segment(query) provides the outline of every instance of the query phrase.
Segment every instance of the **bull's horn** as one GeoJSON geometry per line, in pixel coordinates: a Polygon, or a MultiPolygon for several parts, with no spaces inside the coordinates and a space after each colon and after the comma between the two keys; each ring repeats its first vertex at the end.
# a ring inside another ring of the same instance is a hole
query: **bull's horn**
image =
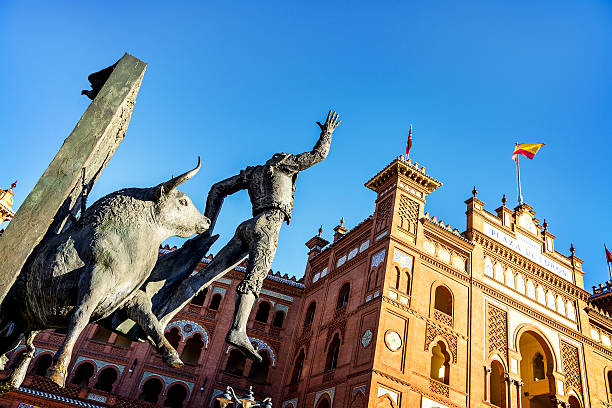
{"type": "Polygon", "coordinates": [[[191,178],[196,174],[197,174],[200,169],[201,165],[201,161],[198,155],[198,161],[197,165],[194,169],[187,172],[177,177],[173,177],[173,178],[161,184],[163,191],[168,192],[177,187],[191,178]]]}

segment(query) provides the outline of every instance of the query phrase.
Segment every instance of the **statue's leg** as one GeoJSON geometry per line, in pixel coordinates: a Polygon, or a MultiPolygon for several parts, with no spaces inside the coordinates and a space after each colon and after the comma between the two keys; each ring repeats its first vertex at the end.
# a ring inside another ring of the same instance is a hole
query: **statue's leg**
{"type": "Polygon", "coordinates": [[[0,381],[0,394],[12,391],[20,387],[27,373],[27,370],[32,359],[35,353],[35,348],[33,344],[34,339],[38,332],[39,331],[33,331],[28,333],[25,344],[26,350],[19,358],[19,360],[10,374],[5,380],[0,381]]]}
{"type": "Polygon", "coordinates": [[[164,336],[163,330],[159,322],[152,311],[152,305],[151,301],[145,292],[138,290],[130,300],[128,304],[124,307],[127,317],[135,321],[149,338],[149,342],[162,357],[164,362],[171,367],[177,368],[183,365],[177,352],[164,336]]]}
{"type": "Polygon", "coordinates": [[[253,228],[245,230],[246,239],[250,241],[249,258],[245,279],[238,285],[236,299],[233,322],[231,327],[226,337],[226,342],[238,348],[249,358],[255,361],[262,361],[262,357],[257,353],[248,338],[246,328],[249,316],[256,299],[260,293],[263,282],[270,269],[277,247],[278,236],[284,217],[280,211],[272,210],[264,213],[257,218],[253,228]]]}
{"type": "Polygon", "coordinates": [[[247,254],[248,248],[241,238],[236,234],[218,253],[208,265],[199,273],[189,277],[182,282],[174,293],[171,298],[166,301],[164,306],[160,311],[155,313],[160,322],[161,327],[166,327],[172,318],[182,309],[186,306],[188,302],[202,290],[210,285],[214,280],[223,275],[243,261],[247,254]]]}
{"type": "Polygon", "coordinates": [[[73,348],[79,336],[90,320],[92,314],[102,298],[104,288],[92,284],[92,277],[96,272],[95,266],[90,270],[85,272],[79,283],[79,299],[75,308],[72,313],[65,338],[62,344],[54,356],[52,365],[47,372],[48,377],[59,386],[64,387],[67,374],[67,370],[71,359],[73,348]]]}

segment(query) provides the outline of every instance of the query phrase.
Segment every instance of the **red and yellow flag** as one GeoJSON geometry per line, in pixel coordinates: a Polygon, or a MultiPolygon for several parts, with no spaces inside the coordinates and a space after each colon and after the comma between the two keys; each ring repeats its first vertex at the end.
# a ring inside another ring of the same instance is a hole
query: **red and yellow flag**
{"type": "Polygon", "coordinates": [[[516,144],[512,157],[513,161],[517,161],[517,155],[520,154],[532,160],[541,147],[545,145],[544,143],[524,143],[522,144],[516,144]]]}

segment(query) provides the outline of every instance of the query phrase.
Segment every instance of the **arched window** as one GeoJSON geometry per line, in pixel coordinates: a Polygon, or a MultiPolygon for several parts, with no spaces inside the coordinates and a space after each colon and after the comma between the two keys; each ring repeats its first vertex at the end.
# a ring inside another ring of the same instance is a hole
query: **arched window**
{"type": "Polygon", "coordinates": [[[544,380],[545,376],[545,371],[544,358],[542,354],[538,352],[534,356],[532,364],[533,368],[533,375],[534,381],[544,380]]]}
{"type": "Polygon", "coordinates": [[[182,408],[185,400],[187,396],[187,389],[182,385],[178,384],[174,384],[168,389],[167,393],[167,397],[164,402],[163,406],[173,408],[182,408]]]}
{"type": "Polygon", "coordinates": [[[116,370],[110,367],[106,367],[108,368],[103,369],[98,376],[97,382],[94,386],[95,389],[108,392],[111,392],[113,385],[117,379],[118,375],[116,370]]]}
{"type": "Polygon", "coordinates": [[[305,317],[304,325],[306,326],[312,324],[312,323],[314,319],[316,308],[316,304],[315,302],[311,302],[307,309],[305,317]]]}
{"type": "Polygon", "coordinates": [[[434,305],[435,309],[448,315],[453,317],[453,304],[452,295],[449,289],[441,285],[436,288],[435,293],[435,301],[434,305]]]}
{"type": "Polygon", "coordinates": [[[493,361],[491,365],[491,369],[489,381],[489,400],[493,405],[504,408],[506,407],[505,384],[504,375],[504,371],[502,365],[497,361],[493,361]]]}
{"type": "Polygon", "coordinates": [[[450,357],[443,342],[439,341],[432,349],[430,375],[430,377],[436,380],[448,385],[449,381],[450,357]]]}
{"type": "Polygon", "coordinates": [[[218,310],[223,297],[220,293],[215,293],[217,294],[214,294],[209,305],[209,309],[214,310],[218,310]]]}
{"type": "Polygon", "coordinates": [[[261,322],[266,323],[268,320],[269,315],[270,311],[270,304],[267,302],[263,301],[259,303],[257,312],[256,313],[255,320],[261,322]]]}
{"type": "Polygon", "coordinates": [[[207,292],[207,288],[198,293],[195,297],[192,298],[191,303],[195,305],[202,306],[204,303],[207,292]]]}
{"type": "Polygon", "coordinates": [[[93,376],[95,370],[93,364],[89,363],[90,362],[85,362],[78,366],[74,375],[71,381],[72,384],[76,384],[82,388],[88,388],[90,378],[93,376]]]}
{"type": "Polygon", "coordinates": [[[179,333],[179,329],[176,327],[172,327],[169,331],[165,333],[165,336],[168,341],[172,346],[175,349],[177,349],[178,345],[181,340],[181,334],[179,333]]]}
{"type": "Polygon", "coordinates": [[[406,294],[410,295],[411,282],[411,278],[409,273],[407,271],[406,274],[406,294]]]}
{"type": "Polygon", "coordinates": [[[576,397],[572,395],[572,396],[569,397],[568,402],[569,404],[569,408],[581,408],[581,405],[579,401],[576,397]]]}
{"type": "Polygon", "coordinates": [[[350,285],[347,281],[340,289],[337,301],[337,309],[341,308],[347,305],[348,303],[350,291],[350,285]]]}
{"type": "Polygon", "coordinates": [[[261,384],[265,384],[267,380],[269,369],[271,362],[266,352],[259,353],[262,357],[262,362],[253,362],[250,369],[249,373],[248,378],[257,383],[261,384]]]}
{"type": "Polygon", "coordinates": [[[142,391],[138,399],[141,401],[149,402],[155,404],[158,402],[159,396],[163,388],[162,382],[157,378],[150,378],[143,384],[142,391]]]}
{"type": "Polygon", "coordinates": [[[376,269],[373,269],[370,273],[368,280],[368,290],[371,290],[376,287],[376,278],[377,276],[376,269]]]}
{"type": "Polygon", "coordinates": [[[39,376],[46,376],[46,371],[50,368],[52,361],[52,356],[49,354],[41,354],[37,359],[34,366],[33,374],[39,376]]]}
{"type": "Polygon", "coordinates": [[[305,356],[304,349],[302,349],[298,355],[294,364],[294,366],[291,380],[291,384],[293,384],[298,383],[301,379],[303,366],[304,364],[305,356]]]}
{"type": "Polygon", "coordinates": [[[195,365],[197,364],[201,354],[204,344],[202,337],[200,333],[196,333],[185,342],[185,347],[181,355],[181,360],[185,363],[195,365]]]}
{"type": "Polygon", "coordinates": [[[330,405],[328,399],[324,397],[322,397],[318,403],[316,408],[330,408],[330,405]]]}
{"type": "Polygon", "coordinates": [[[236,349],[231,349],[226,365],[225,370],[226,373],[232,374],[240,376],[242,375],[245,367],[246,362],[246,358],[240,351],[236,349]]]}
{"type": "Polygon", "coordinates": [[[340,343],[340,339],[337,333],[336,333],[328,347],[328,351],[326,361],[325,370],[328,371],[334,370],[337,366],[338,362],[340,343]]]}
{"type": "Polygon", "coordinates": [[[101,326],[97,326],[95,331],[92,337],[92,341],[93,340],[101,342],[108,342],[110,336],[112,332],[109,330],[101,326]]]}
{"type": "Polygon", "coordinates": [[[22,348],[22,349],[18,351],[14,351],[10,362],[7,366],[6,369],[10,369],[14,368],[21,358],[22,355],[26,352],[26,348],[22,348]]]}
{"type": "Polygon", "coordinates": [[[400,290],[401,278],[401,273],[399,268],[395,267],[395,281],[393,285],[392,285],[395,289],[399,291],[400,290]]]}
{"type": "Polygon", "coordinates": [[[279,310],[280,311],[276,311],[272,325],[275,327],[282,328],[284,320],[285,315],[284,312],[279,310]]]}
{"type": "Polygon", "coordinates": [[[123,348],[130,348],[132,342],[128,337],[121,335],[117,335],[117,336],[114,343],[116,345],[123,348]]]}

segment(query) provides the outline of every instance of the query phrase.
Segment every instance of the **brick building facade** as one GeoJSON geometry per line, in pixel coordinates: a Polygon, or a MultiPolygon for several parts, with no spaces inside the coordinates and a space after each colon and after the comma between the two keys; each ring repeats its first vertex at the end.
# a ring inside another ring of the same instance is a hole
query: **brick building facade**
{"type": "Polygon", "coordinates": [[[442,184],[415,163],[400,156],[365,184],[376,193],[374,214],[349,231],[341,224],[336,227],[332,244],[318,235],[306,242],[309,252],[303,279],[297,280],[270,273],[249,321],[248,332],[265,362],[255,365],[223,342],[233,311],[233,293],[245,270],[239,267],[220,279],[176,316],[165,332],[186,363],[182,369],[167,368],[147,344],[137,344],[92,325],[80,338],[66,389],[59,389],[42,376],[62,338],[61,333],[43,332],[36,338],[37,355],[21,390],[0,397],[0,407],[84,406],[89,407],[212,407],[226,384],[244,394],[251,385],[258,399],[270,396],[278,408],[385,407],[502,407],[506,408],[581,407],[612,407],[612,282],[593,289],[593,293],[584,290],[582,262],[571,249],[569,257],[555,250],[555,239],[546,222],[541,223],[526,203],[511,210],[505,203],[494,211],[487,210],[475,191],[465,203],[467,220],[463,233],[426,213],[426,197],[442,184]]]}

